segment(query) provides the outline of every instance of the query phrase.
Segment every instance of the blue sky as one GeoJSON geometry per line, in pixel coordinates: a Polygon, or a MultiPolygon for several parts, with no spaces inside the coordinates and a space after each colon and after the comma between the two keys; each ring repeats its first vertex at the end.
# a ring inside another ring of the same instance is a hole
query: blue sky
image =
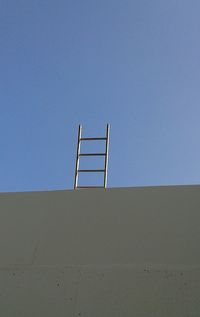
{"type": "Polygon", "coordinates": [[[0,191],[16,191],[45,190],[73,188],[77,133],[78,124],[82,122],[85,136],[98,136],[104,134],[106,122],[111,123],[111,131],[108,182],[108,187],[182,184],[200,184],[200,37],[200,2],[192,0],[148,0],[103,0],[99,1],[89,0],[82,1],[64,0],[33,1],[29,0],[0,0],[0,187],[0,191]]]}

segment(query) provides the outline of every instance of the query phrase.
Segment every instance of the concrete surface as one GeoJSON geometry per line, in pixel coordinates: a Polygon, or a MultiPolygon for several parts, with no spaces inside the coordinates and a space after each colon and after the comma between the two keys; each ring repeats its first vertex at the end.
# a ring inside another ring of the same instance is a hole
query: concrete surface
{"type": "Polygon", "coordinates": [[[93,190],[36,192],[26,193],[0,193],[0,317],[38,317],[42,316],[69,317],[167,317],[200,317],[200,311],[200,186],[171,186],[161,187],[102,189],[93,190]]]}

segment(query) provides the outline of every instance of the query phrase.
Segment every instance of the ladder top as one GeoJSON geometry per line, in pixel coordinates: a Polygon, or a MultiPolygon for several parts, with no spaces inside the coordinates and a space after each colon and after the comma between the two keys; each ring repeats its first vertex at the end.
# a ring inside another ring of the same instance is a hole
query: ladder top
{"type": "Polygon", "coordinates": [[[108,160],[109,138],[110,126],[111,125],[107,124],[106,131],[106,136],[102,137],[82,137],[82,125],[79,125],[78,134],[77,150],[76,161],[75,175],[74,184],[74,189],[89,188],[106,188],[107,184],[107,180],[108,160]],[[99,173],[100,172],[104,173],[104,177],[103,186],[83,186],[78,184],[78,179],[79,173],[91,173],[91,172],[95,173],[99,173]],[[84,157],[95,156],[100,156],[104,157],[104,166],[103,168],[95,169],[79,169],[79,164],[80,158],[86,156],[84,157]],[[101,140],[106,141],[105,146],[105,151],[104,153],[100,152],[92,153],[81,153],[80,149],[81,147],[81,141],[98,141],[101,140]]]}

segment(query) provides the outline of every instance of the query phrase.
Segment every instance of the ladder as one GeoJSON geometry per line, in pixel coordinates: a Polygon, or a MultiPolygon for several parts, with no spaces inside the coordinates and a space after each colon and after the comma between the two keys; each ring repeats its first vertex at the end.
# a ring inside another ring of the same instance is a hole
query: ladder
{"type": "Polygon", "coordinates": [[[107,180],[108,160],[109,140],[110,130],[110,126],[111,125],[107,124],[106,129],[106,136],[104,137],[82,137],[82,125],[79,125],[78,132],[77,150],[76,161],[75,172],[74,185],[74,189],[93,188],[106,188],[107,186],[107,180]],[[78,181],[79,173],[104,173],[104,178],[103,185],[101,186],[80,186],[78,185],[78,181]],[[79,165],[80,159],[81,157],[85,157],[88,156],[104,156],[105,160],[104,161],[104,168],[102,169],[79,169],[79,165]],[[105,152],[103,153],[81,153],[81,142],[84,141],[101,141],[101,140],[105,141],[105,152]]]}

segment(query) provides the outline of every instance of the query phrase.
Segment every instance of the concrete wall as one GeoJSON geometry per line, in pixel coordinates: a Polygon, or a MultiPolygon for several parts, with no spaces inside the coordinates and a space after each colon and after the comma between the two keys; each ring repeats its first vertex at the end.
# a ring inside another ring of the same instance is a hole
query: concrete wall
{"type": "Polygon", "coordinates": [[[0,316],[5,317],[65,317],[134,317],[195,317],[200,317],[200,186],[172,186],[168,187],[157,187],[69,191],[36,192],[28,193],[0,193],[0,316]]]}

